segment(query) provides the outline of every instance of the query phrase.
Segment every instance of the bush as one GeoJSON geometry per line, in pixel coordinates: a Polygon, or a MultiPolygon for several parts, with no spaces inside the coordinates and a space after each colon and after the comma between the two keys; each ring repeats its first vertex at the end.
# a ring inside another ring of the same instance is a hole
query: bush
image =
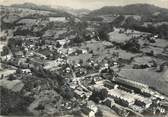
{"type": "Polygon", "coordinates": [[[3,50],[1,53],[2,56],[5,56],[9,54],[9,49],[6,45],[5,47],[4,45],[3,50]]]}
{"type": "Polygon", "coordinates": [[[28,114],[27,106],[28,108],[29,104],[33,102],[33,99],[28,97],[23,96],[20,92],[14,92],[9,90],[2,87],[0,87],[1,91],[1,97],[0,106],[1,104],[0,113],[2,115],[24,115],[22,114],[27,115],[31,114],[29,112],[28,114]]]}
{"type": "Polygon", "coordinates": [[[139,45],[138,40],[134,39],[130,39],[130,40],[125,42],[125,43],[121,48],[128,51],[135,53],[141,52],[140,51],[140,43],[139,45]]]}
{"type": "Polygon", "coordinates": [[[109,35],[104,31],[106,30],[100,30],[102,29],[98,30],[98,36],[100,39],[101,40],[105,41],[109,41],[109,35]]]}
{"type": "Polygon", "coordinates": [[[97,91],[95,89],[89,99],[92,100],[97,103],[101,100],[105,100],[103,99],[107,98],[108,94],[108,91],[106,89],[102,89],[97,91]]]}

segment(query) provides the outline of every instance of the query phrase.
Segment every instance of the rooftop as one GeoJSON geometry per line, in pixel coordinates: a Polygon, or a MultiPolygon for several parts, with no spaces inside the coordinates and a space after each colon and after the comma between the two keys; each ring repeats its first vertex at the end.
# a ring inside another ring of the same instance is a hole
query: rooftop
{"type": "Polygon", "coordinates": [[[116,97],[122,99],[126,101],[128,101],[128,103],[134,103],[135,100],[133,96],[132,95],[132,94],[126,92],[118,89],[112,89],[110,90],[109,90],[108,94],[116,97]]]}

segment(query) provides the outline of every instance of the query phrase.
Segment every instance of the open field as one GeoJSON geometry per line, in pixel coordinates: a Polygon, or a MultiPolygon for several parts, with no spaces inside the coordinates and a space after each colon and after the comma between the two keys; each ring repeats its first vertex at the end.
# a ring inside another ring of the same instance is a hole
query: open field
{"type": "Polygon", "coordinates": [[[130,80],[136,81],[141,83],[146,84],[154,88],[155,88],[162,93],[166,95],[168,95],[168,82],[165,82],[165,79],[163,77],[164,72],[162,73],[156,73],[156,72],[149,69],[140,70],[134,69],[123,69],[119,74],[125,78],[129,79],[130,80]]]}
{"type": "Polygon", "coordinates": [[[0,71],[0,77],[3,73],[4,76],[10,76],[8,75],[12,74],[16,72],[16,70],[4,69],[0,71]]]}
{"type": "Polygon", "coordinates": [[[116,31],[109,33],[110,37],[110,41],[119,42],[124,42],[130,39],[130,37],[125,35],[126,34],[119,34],[118,30],[114,30],[116,31]]]}

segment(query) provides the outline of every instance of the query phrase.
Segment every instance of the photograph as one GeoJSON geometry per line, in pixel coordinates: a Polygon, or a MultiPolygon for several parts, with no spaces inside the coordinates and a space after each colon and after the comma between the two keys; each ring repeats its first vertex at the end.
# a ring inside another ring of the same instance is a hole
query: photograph
{"type": "Polygon", "coordinates": [[[0,0],[0,117],[168,117],[168,0],[0,0]]]}

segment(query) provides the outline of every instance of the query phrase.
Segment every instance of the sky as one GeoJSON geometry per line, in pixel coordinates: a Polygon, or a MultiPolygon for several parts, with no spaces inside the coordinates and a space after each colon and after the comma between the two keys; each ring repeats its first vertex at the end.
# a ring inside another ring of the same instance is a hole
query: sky
{"type": "Polygon", "coordinates": [[[65,6],[70,7],[75,9],[79,9],[83,8],[92,10],[100,8],[104,6],[121,6],[130,4],[141,3],[146,3],[155,5],[160,7],[167,8],[168,8],[168,0],[0,0],[0,5],[4,5],[19,4],[26,2],[27,2],[43,5],[48,5],[52,7],[59,6],[65,6]]]}

